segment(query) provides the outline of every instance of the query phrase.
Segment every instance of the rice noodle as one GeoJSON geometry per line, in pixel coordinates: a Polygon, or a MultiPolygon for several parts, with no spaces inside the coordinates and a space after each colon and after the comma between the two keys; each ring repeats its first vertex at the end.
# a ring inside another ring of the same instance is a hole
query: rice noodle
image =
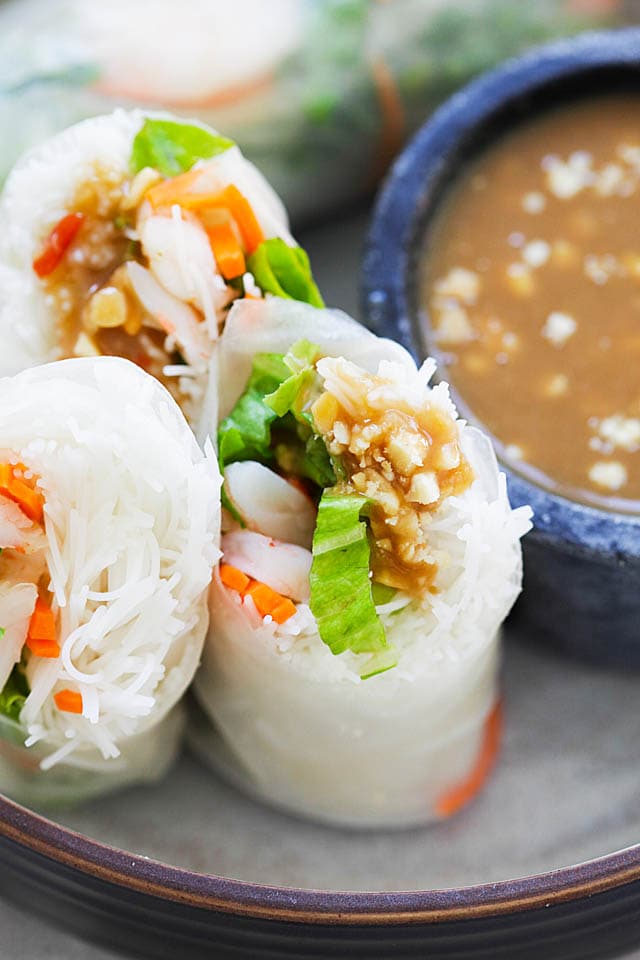
{"type": "MultiPolygon", "coordinates": [[[[490,443],[478,431],[457,420],[458,440],[476,478],[462,494],[445,498],[428,519],[428,547],[439,563],[434,592],[413,598],[401,591],[377,610],[396,655],[396,667],[366,680],[366,657],[347,651],[335,657],[321,638],[309,606],[298,602],[296,614],[281,625],[259,615],[251,600],[229,589],[215,575],[210,594],[211,627],[195,693],[213,726],[200,718],[192,730],[192,743],[209,763],[249,790],[296,813],[358,827],[395,827],[423,823],[442,816],[441,798],[470,776],[483,745],[484,730],[498,698],[499,628],[520,590],[522,572],[520,539],[531,525],[528,507],[513,511],[490,443]]],[[[322,359],[316,367],[331,381],[331,393],[358,415],[355,389],[335,371],[349,368],[353,384],[359,384],[351,363],[382,378],[367,401],[383,407],[436,405],[447,415],[457,417],[445,384],[428,387],[436,365],[428,360],[419,371],[407,353],[396,344],[377,338],[340,313],[275,300],[265,303],[238,303],[233,307],[220,342],[220,404],[223,415],[229,412],[247,382],[253,356],[260,351],[286,352],[299,338],[318,344],[325,357],[342,357],[340,364],[322,359]]]]}
{"type": "MultiPolygon", "coordinates": [[[[61,764],[103,769],[103,761],[128,753],[127,741],[151,731],[168,715],[191,681],[198,663],[207,626],[206,591],[211,569],[217,558],[219,477],[211,448],[203,455],[174,401],[158,383],[128,362],[113,358],[68,360],[32,370],[0,381],[0,443],[35,474],[45,499],[45,541],[43,551],[51,591],[58,609],[60,658],[48,659],[30,656],[26,670],[31,691],[20,716],[24,742],[37,745],[42,771],[61,764]],[[82,692],[83,714],[61,712],[52,699],[56,691],[67,688],[82,692]]],[[[4,592],[15,602],[29,590],[33,609],[35,587],[10,583],[11,562],[5,558],[0,606],[0,621],[5,614],[4,592]]],[[[166,747],[173,752],[174,739],[166,747]]],[[[5,680],[4,658],[0,665],[5,680]]]]}

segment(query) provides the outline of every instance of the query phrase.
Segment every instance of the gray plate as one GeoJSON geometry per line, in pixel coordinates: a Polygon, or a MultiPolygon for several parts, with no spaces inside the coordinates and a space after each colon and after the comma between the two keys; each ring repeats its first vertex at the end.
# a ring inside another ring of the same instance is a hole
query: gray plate
{"type": "MultiPolygon", "coordinates": [[[[191,869],[252,882],[308,888],[371,890],[427,889],[470,885],[534,874],[611,852],[636,842],[640,837],[639,771],[640,713],[637,709],[638,678],[606,673],[548,656],[508,635],[504,673],[506,736],[498,769],[481,797],[457,818],[434,828],[396,833],[349,833],[295,820],[257,804],[216,779],[187,756],[159,789],[136,789],[58,817],[58,821],[92,837],[127,850],[191,869]]],[[[366,219],[362,216],[303,238],[316,263],[316,272],[329,300],[355,313],[357,266],[366,219]]],[[[3,960],[81,960],[101,960],[109,954],[86,946],[0,903],[3,960]]]]}
{"type": "Polygon", "coordinates": [[[504,674],[506,731],[500,763],[482,796],[461,815],[436,827],[398,832],[352,833],[297,820],[258,804],[211,775],[188,756],[158,790],[139,788],[56,818],[62,823],[103,842],[177,866],[251,882],[308,888],[363,890],[432,889],[490,882],[543,872],[609,853],[636,842],[640,836],[640,713],[637,709],[638,679],[611,675],[541,654],[512,640],[508,640],[504,674]]]}

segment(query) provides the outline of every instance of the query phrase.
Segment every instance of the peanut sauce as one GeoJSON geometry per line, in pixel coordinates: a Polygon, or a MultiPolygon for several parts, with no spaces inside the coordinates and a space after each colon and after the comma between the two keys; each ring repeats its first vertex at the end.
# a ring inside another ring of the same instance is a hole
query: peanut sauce
{"type": "Polygon", "coordinates": [[[123,265],[130,258],[142,262],[137,244],[127,236],[126,229],[135,225],[135,211],[123,209],[126,181],[96,167],[93,176],[83,183],[69,206],[70,210],[84,215],[85,220],[72,246],[57,269],[42,281],[53,306],[61,354],[65,358],[86,355],[103,355],[123,357],[138,365],[163,383],[181,404],[184,400],[177,378],[164,376],[163,370],[166,365],[179,364],[183,361],[178,351],[166,352],[166,335],[152,325],[140,303],[130,289],[123,265]],[[103,317],[96,323],[91,321],[98,308],[97,292],[102,299],[103,317]]]}
{"type": "MultiPolygon", "coordinates": [[[[351,382],[350,387],[359,390],[357,417],[352,416],[332,393],[324,392],[312,407],[316,427],[322,432],[331,453],[339,457],[347,475],[338,485],[338,491],[369,497],[372,502],[369,517],[372,536],[371,567],[374,581],[418,595],[434,590],[439,559],[429,546],[429,520],[446,497],[462,493],[473,481],[473,471],[460,450],[457,423],[435,405],[417,409],[401,401],[371,405],[370,399],[376,389],[386,382],[355,367],[358,372],[358,383],[351,382]]],[[[349,376],[351,365],[339,360],[342,365],[341,375],[349,376]]]]}
{"type": "Polygon", "coordinates": [[[423,259],[422,302],[429,315],[434,345],[444,364],[444,373],[477,419],[492,432],[506,461],[575,499],[613,505],[611,498],[640,500],[640,156],[640,98],[627,92],[574,103],[544,114],[517,128],[473,162],[445,201],[423,259]]]}

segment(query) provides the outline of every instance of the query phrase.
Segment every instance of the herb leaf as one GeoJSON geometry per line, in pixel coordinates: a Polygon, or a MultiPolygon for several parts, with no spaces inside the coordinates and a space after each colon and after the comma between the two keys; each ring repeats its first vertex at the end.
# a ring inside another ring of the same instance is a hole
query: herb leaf
{"type": "MultiPolygon", "coordinates": [[[[0,694],[0,714],[4,715],[15,722],[19,722],[19,717],[29,692],[29,686],[23,669],[21,665],[17,664],[14,668],[8,680],[0,694]]],[[[0,641],[5,631],[0,627],[0,641]]]]}
{"type": "Polygon", "coordinates": [[[135,173],[146,167],[151,167],[157,170],[165,177],[171,177],[190,170],[198,160],[210,159],[224,152],[234,145],[234,141],[216,134],[200,126],[174,121],[147,118],[134,140],[132,151],[131,164],[135,173]]]}
{"type": "Polygon", "coordinates": [[[271,293],[281,298],[297,300],[320,308],[324,307],[324,302],[313,279],[308,255],[301,247],[289,247],[281,238],[273,238],[263,242],[247,260],[247,269],[252,273],[257,284],[265,293],[271,293]]]}

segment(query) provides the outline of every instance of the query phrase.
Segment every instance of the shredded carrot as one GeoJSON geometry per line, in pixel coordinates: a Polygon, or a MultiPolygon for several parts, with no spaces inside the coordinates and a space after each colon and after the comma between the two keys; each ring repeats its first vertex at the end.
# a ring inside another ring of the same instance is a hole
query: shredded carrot
{"type": "Polygon", "coordinates": [[[282,602],[283,597],[267,585],[258,581],[254,581],[248,589],[247,593],[253,600],[258,611],[263,617],[271,614],[274,609],[282,602]]]}
{"type": "Polygon", "coordinates": [[[43,519],[44,498],[40,492],[35,486],[35,480],[29,480],[16,476],[16,469],[25,469],[18,465],[13,465],[5,463],[0,463],[0,493],[17,504],[20,509],[28,518],[37,523],[41,523],[43,519]]]}
{"type": "Polygon", "coordinates": [[[42,253],[33,260],[33,269],[40,278],[46,277],[55,271],[61,262],[65,254],[72,243],[85,220],[85,216],[80,213],[71,213],[62,218],[53,229],[46,241],[42,253]]]}
{"type": "Polygon", "coordinates": [[[231,215],[239,230],[243,244],[248,254],[252,253],[265,239],[263,232],[251,206],[246,198],[235,185],[229,185],[224,190],[214,193],[186,193],[177,200],[183,208],[203,213],[206,227],[206,215],[216,210],[224,211],[231,215]]]}
{"type": "Polygon", "coordinates": [[[237,568],[229,564],[221,563],[219,571],[221,580],[224,585],[240,593],[244,594],[249,587],[251,580],[248,576],[237,568]]]}
{"type": "Polygon", "coordinates": [[[297,611],[295,604],[289,598],[283,598],[270,612],[272,619],[279,624],[283,624],[293,616],[297,611]]]}
{"type": "Polygon", "coordinates": [[[220,578],[224,585],[236,591],[242,596],[250,595],[256,607],[261,616],[271,616],[276,623],[281,624],[285,622],[297,612],[296,606],[289,598],[285,597],[265,584],[250,578],[243,572],[230,564],[220,563],[220,578]]]}
{"type": "Polygon", "coordinates": [[[244,254],[230,223],[222,223],[206,229],[215,259],[222,276],[226,279],[231,279],[241,276],[246,270],[244,254]]]}
{"type": "MultiPolygon", "coordinates": [[[[215,210],[224,211],[231,215],[237,225],[246,253],[251,254],[264,240],[264,234],[249,202],[233,183],[221,191],[209,192],[192,189],[202,174],[201,169],[194,169],[154,186],[147,192],[146,197],[155,208],[170,207],[177,204],[185,210],[210,213],[215,210]]],[[[208,227],[205,216],[204,225],[208,227]]]]}
{"type": "Polygon", "coordinates": [[[202,175],[202,169],[194,168],[189,171],[163,181],[147,191],[145,197],[155,209],[165,206],[170,207],[174,204],[184,205],[185,198],[203,196],[191,189],[195,183],[202,175]]]}
{"type": "Polygon", "coordinates": [[[54,701],[57,707],[60,711],[77,714],[82,714],[83,710],[83,703],[82,696],[79,692],[68,689],[64,689],[54,695],[54,701]]]}
{"type": "Polygon", "coordinates": [[[250,204],[244,195],[239,191],[235,185],[230,185],[219,194],[218,201],[212,205],[227,208],[235,220],[240,231],[247,253],[251,254],[265,239],[264,234],[250,204]]]}
{"type": "Polygon", "coordinates": [[[55,640],[44,640],[28,637],[25,642],[27,647],[34,656],[49,659],[57,659],[60,655],[60,648],[58,644],[55,640]]]}
{"type": "Polygon", "coordinates": [[[36,656],[47,658],[57,658],[60,654],[60,648],[56,639],[56,632],[55,617],[49,605],[39,597],[29,623],[27,637],[25,642],[28,649],[36,656]]]}
{"type": "Polygon", "coordinates": [[[234,185],[230,185],[221,191],[213,193],[192,193],[183,195],[179,201],[183,208],[200,213],[205,222],[214,211],[220,211],[232,216],[239,230],[245,248],[250,255],[264,240],[264,234],[250,204],[244,195],[234,185]]]}
{"type": "Polygon", "coordinates": [[[487,718],[484,728],[483,738],[479,753],[472,771],[466,779],[445,793],[438,801],[436,805],[436,813],[443,818],[451,816],[457,812],[470,801],[480,790],[494,765],[497,755],[502,732],[503,716],[502,703],[498,701],[487,718]]]}

